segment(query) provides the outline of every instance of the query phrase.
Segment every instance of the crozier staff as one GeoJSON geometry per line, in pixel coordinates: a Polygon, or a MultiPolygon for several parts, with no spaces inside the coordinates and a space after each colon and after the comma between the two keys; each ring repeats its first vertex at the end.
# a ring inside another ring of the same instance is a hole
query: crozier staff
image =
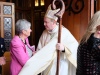
{"type": "MultiPolygon", "coordinates": [[[[62,4],[62,6],[61,10],[54,14],[56,16],[57,16],[60,21],[59,22],[58,37],[58,43],[61,43],[61,35],[62,23],[62,17],[64,13],[65,9],[65,5],[63,1],[61,0],[58,1],[62,4]]],[[[56,75],[59,75],[59,71],[60,59],[60,50],[59,52],[60,48],[60,44],[57,44],[57,50],[58,48],[57,55],[57,66],[56,75]]],[[[54,0],[52,3],[52,4],[53,9],[56,9],[56,5],[55,4],[56,0],[54,0]]],[[[63,49],[64,51],[64,46],[63,49]]]]}

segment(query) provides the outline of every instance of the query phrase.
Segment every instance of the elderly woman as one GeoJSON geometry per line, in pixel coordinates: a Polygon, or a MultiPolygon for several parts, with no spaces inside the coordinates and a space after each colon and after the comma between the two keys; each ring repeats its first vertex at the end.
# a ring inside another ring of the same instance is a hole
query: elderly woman
{"type": "Polygon", "coordinates": [[[30,32],[33,30],[30,29],[31,25],[29,21],[28,23],[28,21],[24,19],[19,19],[21,20],[18,20],[15,27],[16,27],[17,36],[16,34],[13,39],[11,41],[10,47],[11,59],[12,59],[10,67],[11,73],[11,75],[18,75],[18,74],[24,65],[28,60],[34,53],[35,51],[34,47],[29,45],[28,37],[30,36],[30,32]]]}

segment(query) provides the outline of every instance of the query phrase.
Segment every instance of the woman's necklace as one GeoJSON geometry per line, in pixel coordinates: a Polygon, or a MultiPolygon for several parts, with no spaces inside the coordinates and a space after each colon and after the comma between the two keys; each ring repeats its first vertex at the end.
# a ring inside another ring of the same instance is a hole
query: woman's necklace
{"type": "Polygon", "coordinates": [[[26,44],[25,40],[23,40],[19,35],[19,37],[24,44],[26,44]]]}

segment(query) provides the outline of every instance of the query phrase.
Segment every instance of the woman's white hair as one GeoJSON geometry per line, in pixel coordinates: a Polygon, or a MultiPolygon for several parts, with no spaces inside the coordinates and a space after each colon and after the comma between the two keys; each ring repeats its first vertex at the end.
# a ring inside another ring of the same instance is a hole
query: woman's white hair
{"type": "Polygon", "coordinates": [[[92,33],[95,33],[97,29],[97,25],[98,27],[100,24],[100,11],[97,11],[93,16],[90,21],[87,28],[86,32],[83,37],[81,41],[83,43],[87,42],[87,41],[92,33]]]}
{"type": "Polygon", "coordinates": [[[30,28],[31,24],[30,22],[24,19],[19,19],[16,23],[15,28],[17,33],[21,33],[23,31],[21,30],[26,30],[30,28]]]}

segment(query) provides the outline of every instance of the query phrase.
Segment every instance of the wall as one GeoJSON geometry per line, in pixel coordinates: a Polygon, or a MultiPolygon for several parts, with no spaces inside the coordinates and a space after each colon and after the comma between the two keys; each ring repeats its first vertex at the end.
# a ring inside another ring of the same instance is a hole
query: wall
{"type": "Polygon", "coordinates": [[[5,2],[5,0],[0,0],[0,1],[5,2]]]}
{"type": "Polygon", "coordinates": [[[100,0],[96,0],[96,5],[97,3],[96,7],[96,11],[100,10],[100,0]]]}

